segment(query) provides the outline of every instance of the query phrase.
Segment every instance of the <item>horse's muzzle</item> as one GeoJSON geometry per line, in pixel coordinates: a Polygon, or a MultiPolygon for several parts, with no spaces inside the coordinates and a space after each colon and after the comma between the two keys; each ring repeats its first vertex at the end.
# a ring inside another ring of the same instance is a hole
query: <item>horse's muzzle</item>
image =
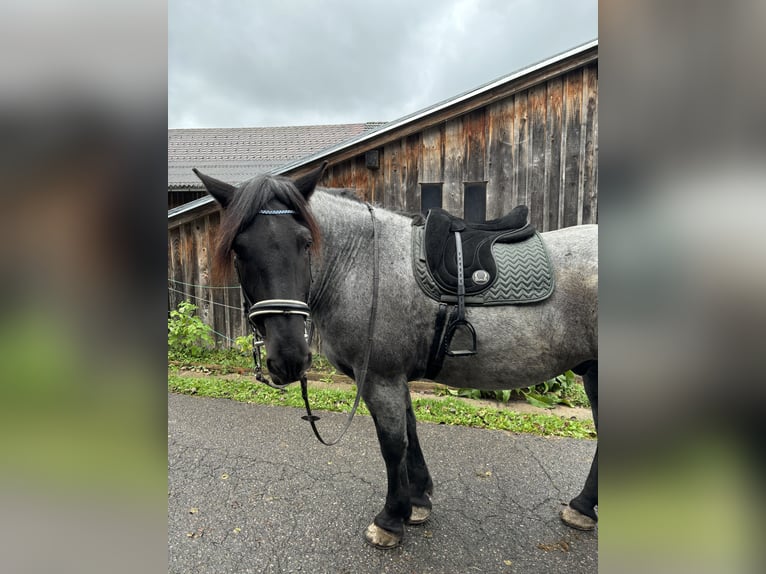
{"type": "MultiPolygon", "coordinates": [[[[262,338],[256,321],[260,319],[273,319],[288,320],[283,324],[272,325],[272,348],[268,351],[267,368],[272,381],[266,380],[266,384],[273,388],[282,389],[291,383],[300,380],[311,365],[312,357],[308,347],[310,337],[306,334],[307,330],[307,322],[310,318],[310,310],[308,305],[302,301],[290,299],[270,299],[260,301],[250,306],[248,313],[248,317],[253,327],[256,339],[262,338]],[[302,339],[300,344],[296,344],[286,337],[291,329],[295,329],[298,324],[289,322],[295,317],[301,318],[301,329],[305,342],[302,339]]],[[[268,336],[264,331],[264,338],[268,336]]]]}
{"type": "Polygon", "coordinates": [[[284,357],[268,358],[266,363],[268,371],[274,383],[273,388],[282,388],[293,382],[300,380],[311,366],[312,358],[312,354],[309,352],[301,358],[290,358],[284,357]]]}

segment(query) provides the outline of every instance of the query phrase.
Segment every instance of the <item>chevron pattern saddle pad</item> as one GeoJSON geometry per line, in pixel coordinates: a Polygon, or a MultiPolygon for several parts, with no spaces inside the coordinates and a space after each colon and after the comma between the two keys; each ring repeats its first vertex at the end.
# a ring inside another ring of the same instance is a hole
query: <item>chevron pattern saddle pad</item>
{"type": "MultiPolygon", "coordinates": [[[[496,243],[492,248],[498,270],[497,276],[489,288],[478,294],[466,296],[465,303],[470,306],[493,305],[514,305],[540,302],[549,297],[553,292],[555,284],[553,270],[545,246],[538,232],[529,238],[515,243],[496,243]]],[[[457,303],[457,296],[442,293],[428,270],[423,239],[425,228],[421,225],[412,225],[412,262],[414,275],[418,284],[426,295],[437,301],[447,303],[457,303]]]]}

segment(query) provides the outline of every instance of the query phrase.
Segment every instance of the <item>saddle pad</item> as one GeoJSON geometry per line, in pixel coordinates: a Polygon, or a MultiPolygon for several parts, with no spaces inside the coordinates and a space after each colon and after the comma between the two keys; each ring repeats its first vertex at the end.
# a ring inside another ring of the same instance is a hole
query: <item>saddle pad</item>
{"type": "MultiPolygon", "coordinates": [[[[549,297],[553,292],[555,284],[552,266],[540,234],[536,232],[526,240],[513,243],[496,243],[491,247],[497,266],[497,275],[489,288],[478,294],[465,296],[465,303],[470,306],[493,305],[510,305],[534,303],[542,301],[549,297]]],[[[442,292],[428,270],[423,244],[424,226],[415,224],[412,228],[412,258],[413,272],[417,282],[425,294],[436,301],[447,303],[456,303],[458,297],[442,292]]]]}

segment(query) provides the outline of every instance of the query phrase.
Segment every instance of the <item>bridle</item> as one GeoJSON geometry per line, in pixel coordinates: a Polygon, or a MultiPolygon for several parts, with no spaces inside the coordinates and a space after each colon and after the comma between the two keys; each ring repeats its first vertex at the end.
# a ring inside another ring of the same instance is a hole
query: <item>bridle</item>
{"type": "MultiPolygon", "coordinates": [[[[253,354],[256,380],[262,382],[275,389],[284,390],[288,384],[278,385],[263,373],[260,349],[266,344],[256,325],[256,318],[271,315],[300,315],[304,317],[304,335],[310,347],[313,336],[313,326],[310,309],[306,302],[289,299],[268,299],[253,303],[242,284],[238,261],[235,258],[235,267],[241,287],[244,311],[253,332],[253,354]]],[[[330,446],[338,442],[349,428],[359,404],[369,365],[376,321],[379,284],[379,243],[374,208],[371,204],[366,203],[372,222],[373,254],[373,289],[367,343],[363,365],[358,375],[356,396],[353,405],[344,425],[336,439],[328,442],[322,438],[315,424],[320,418],[312,413],[308,399],[307,380],[305,373],[300,379],[302,396],[307,414],[301,418],[309,422],[316,437],[321,443],[330,446]]],[[[258,214],[267,215],[295,215],[297,211],[288,209],[262,210],[258,214]]]]}
{"type": "MultiPolygon", "coordinates": [[[[310,346],[313,330],[311,328],[310,309],[307,303],[302,301],[289,299],[272,299],[262,300],[254,303],[249,297],[242,281],[242,275],[239,268],[239,260],[235,258],[235,268],[240,285],[243,301],[243,310],[252,331],[253,339],[253,357],[255,365],[255,379],[277,390],[283,390],[288,384],[278,385],[269,377],[264,376],[263,371],[260,349],[265,345],[265,341],[257,326],[256,319],[263,316],[276,315],[300,315],[304,317],[304,333],[310,346]]],[[[259,214],[270,215],[280,215],[295,214],[295,210],[261,210],[259,214]]]]}
{"type": "Polygon", "coordinates": [[[255,372],[256,380],[260,381],[277,390],[283,390],[288,384],[278,385],[271,378],[263,375],[260,349],[265,345],[265,341],[257,327],[256,318],[260,316],[275,315],[300,315],[304,317],[304,335],[307,339],[307,343],[310,347],[313,332],[310,314],[310,309],[306,303],[298,300],[278,299],[263,300],[251,305],[243,287],[242,292],[245,303],[248,307],[246,314],[253,333],[253,355],[255,363],[255,372]]]}

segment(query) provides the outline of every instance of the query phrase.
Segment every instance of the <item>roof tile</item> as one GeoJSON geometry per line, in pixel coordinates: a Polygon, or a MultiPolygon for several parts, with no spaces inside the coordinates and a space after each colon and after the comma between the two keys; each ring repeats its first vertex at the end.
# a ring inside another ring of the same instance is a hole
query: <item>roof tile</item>
{"type": "Polygon", "coordinates": [[[258,173],[266,172],[285,164],[297,160],[384,125],[380,121],[367,123],[299,126],[236,128],[168,129],[168,187],[172,189],[200,187],[200,183],[191,170],[194,166],[209,175],[234,184],[238,184],[258,173]]]}

